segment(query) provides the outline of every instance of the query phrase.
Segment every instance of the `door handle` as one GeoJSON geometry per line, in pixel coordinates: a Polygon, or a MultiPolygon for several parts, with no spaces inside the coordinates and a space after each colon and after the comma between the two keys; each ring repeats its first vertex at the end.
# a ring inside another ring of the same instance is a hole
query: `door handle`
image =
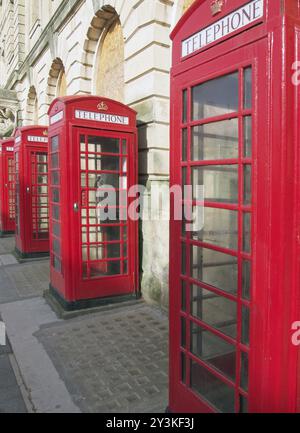
{"type": "Polygon", "coordinates": [[[30,187],[27,187],[26,190],[26,191],[29,195],[30,191],[30,187]]]}
{"type": "Polygon", "coordinates": [[[79,207],[78,203],[74,203],[73,208],[75,212],[78,212],[79,211],[79,207]]]}

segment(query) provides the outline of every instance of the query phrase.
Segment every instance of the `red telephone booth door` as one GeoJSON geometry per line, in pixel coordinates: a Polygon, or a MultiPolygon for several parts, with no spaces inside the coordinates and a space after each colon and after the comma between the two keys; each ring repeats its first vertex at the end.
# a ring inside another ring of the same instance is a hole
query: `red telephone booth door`
{"type": "MultiPolygon", "coordinates": [[[[257,183],[257,134],[252,131],[263,131],[266,64],[257,60],[265,51],[265,42],[259,42],[201,65],[176,77],[176,86],[172,89],[174,98],[172,127],[175,150],[172,159],[172,184],[192,185],[193,197],[185,197],[186,215],[204,206],[203,225],[189,229],[187,224],[174,220],[174,202],[172,203],[173,215],[171,222],[170,320],[171,325],[170,402],[171,412],[219,412],[232,413],[247,412],[255,402],[256,377],[255,366],[255,354],[261,344],[260,333],[256,331],[253,336],[254,328],[259,326],[257,319],[261,313],[256,309],[254,318],[253,306],[259,293],[253,291],[253,267],[256,259],[252,233],[256,215],[256,195],[254,187],[257,183]]],[[[260,228],[256,227],[257,239],[261,235],[260,228]]],[[[264,150],[260,149],[261,158],[264,150]]]]}
{"type": "Polygon", "coordinates": [[[124,294],[134,293],[135,289],[134,278],[134,248],[136,223],[127,217],[127,190],[134,184],[135,174],[134,163],[128,155],[133,155],[134,134],[74,128],[74,142],[80,143],[79,150],[73,161],[79,169],[73,171],[80,174],[74,178],[75,185],[74,210],[75,224],[79,247],[75,249],[77,256],[74,261],[79,264],[76,268],[75,278],[77,290],[76,299],[107,297],[124,294]]]}
{"type": "Polygon", "coordinates": [[[26,187],[26,206],[25,211],[26,217],[26,228],[25,232],[27,249],[31,251],[46,251],[49,247],[49,210],[48,187],[48,154],[44,147],[29,147],[26,148],[27,155],[25,159],[27,164],[26,168],[28,183],[26,187]]]}
{"type": "Polygon", "coordinates": [[[4,159],[2,167],[3,169],[3,178],[4,182],[3,189],[3,203],[2,205],[4,210],[2,216],[2,224],[4,232],[13,233],[15,229],[15,172],[14,165],[15,165],[13,152],[12,154],[6,153],[3,156],[4,159]]]}

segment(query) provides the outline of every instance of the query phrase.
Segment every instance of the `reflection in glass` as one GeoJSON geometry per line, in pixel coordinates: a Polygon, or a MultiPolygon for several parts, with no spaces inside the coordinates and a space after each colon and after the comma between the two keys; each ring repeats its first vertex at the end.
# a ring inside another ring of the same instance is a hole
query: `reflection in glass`
{"type": "Polygon", "coordinates": [[[252,169],[251,165],[244,165],[244,205],[251,205],[252,203],[252,169]]]}
{"type": "Polygon", "coordinates": [[[193,316],[199,318],[200,320],[224,333],[232,338],[236,338],[237,332],[237,307],[236,303],[218,295],[194,285],[192,289],[191,298],[191,312],[193,316]]]}
{"type": "Polygon", "coordinates": [[[251,298],[251,262],[249,261],[244,260],[243,263],[243,267],[242,286],[242,293],[243,299],[248,300],[252,299],[251,298]]]}
{"type": "Polygon", "coordinates": [[[252,107],[252,67],[249,67],[244,70],[244,108],[247,109],[251,109],[252,107]]]}
{"type": "Polygon", "coordinates": [[[55,136],[51,138],[51,143],[50,145],[51,153],[54,153],[58,151],[59,149],[59,137],[57,136],[55,136]]]}
{"type": "Polygon", "coordinates": [[[186,320],[183,318],[181,318],[181,345],[184,349],[186,346],[186,320]]]}
{"type": "Polygon", "coordinates": [[[186,357],[184,353],[181,353],[181,380],[184,384],[186,381],[186,357]]]}
{"type": "Polygon", "coordinates": [[[197,86],[192,89],[192,117],[194,121],[210,117],[212,117],[238,111],[239,101],[238,72],[220,77],[206,82],[197,86]]]}
{"type": "Polygon", "coordinates": [[[249,370],[248,359],[248,354],[244,352],[242,352],[241,355],[241,388],[245,391],[247,392],[248,390],[248,374],[249,370]]]}
{"type": "Polygon", "coordinates": [[[246,345],[249,345],[250,335],[250,313],[249,308],[243,305],[242,308],[242,343],[246,345]]]}
{"type": "Polygon", "coordinates": [[[204,210],[204,225],[201,231],[192,233],[193,239],[225,248],[236,250],[238,249],[238,212],[224,209],[205,207],[204,210]]]}
{"type": "Polygon", "coordinates": [[[119,139],[113,138],[94,136],[89,136],[88,139],[88,152],[97,153],[112,153],[119,154],[120,152],[120,143],[119,139]]]}
{"type": "Polygon", "coordinates": [[[192,147],[192,161],[210,160],[233,159],[238,158],[238,140],[239,136],[238,123],[238,119],[233,119],[197,126],[192,128],[192,138],[193,142],[192,147]]]}
{"type": "Polygon", "coordinates": [[[210,166],[193,168],[192,172],[193,194],[193,198],[197,200],[197,186],[201,186],[204,185],[205,201],[229,203],[238,203],[238,165],[226,165],[220,166],[210,166]]]}
{"type": "Polygon", "coordinates": [[[230,379],[235,380],[236,372],[236,355],[235,346],[216,336],[212,333],[191,322],[191,351],[194,355],[198,356],[201,360],[215,368],[230,379]]]}
{"type": "Polygon", "coordinates": [[[251,251],[251,213],[244,213],[243,216],[243,251],[246,253],[250,253],[251,251]]]}
{"type": "Polygon", "coordinates": [[[183,129],[182,132],[182,161],[187,161],[187,152],[188,138],[188,134],[187,129],[183,129]]]}
{"type": "Polygon", "coordinates": [[[186,88],[183,92],[182,105],[183,103],[182,116],[182,122],[185,123],[187,122],[187,101],[188,93],[186,88]]]}
{"type": "Polygon", "coordinates": [[[225,413],[234,413],[235,409],[235,389],[229,386],[213,374],[209,372],[206,368],[199,364],[191,360],[190,374],[191,384],[191,388],[196,392],[209,403],[215,407],[219,411],[225,413]]]}
{"type": "Polygon", "coordinates": [[[247,158],[251,158],[252,156],[252,117],[250,116],[246,116],[244,119],[244,157],[247,158]]]}
{"type": "Polygon", "coordinates": [[[193,278],[220,289],[226,292],[235,294],[237,292],[238,274],[238,263],[237,258],[223,253],[196,246],[191,246],[191,274],[193,278]]]}

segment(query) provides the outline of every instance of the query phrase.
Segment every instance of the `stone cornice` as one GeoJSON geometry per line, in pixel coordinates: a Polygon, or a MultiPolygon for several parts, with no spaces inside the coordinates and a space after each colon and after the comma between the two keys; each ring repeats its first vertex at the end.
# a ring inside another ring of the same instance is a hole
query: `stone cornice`
{"type": "Polygon", "coordinates": [[[19,69],[12,72],[7,81],[5,87],[8,89],[14,88],[16,82],[24,76],[35,62],[40,55],[51,44],[51,40],[53,36],[65,22],[68,18],[70,16],[74,14],[74,11],[80,7],[84,0],[65,0],[60,5],[51,19],[43,31],[41,35],[36,43],[29,53],[24,61],[21,65],[19,69]]]}

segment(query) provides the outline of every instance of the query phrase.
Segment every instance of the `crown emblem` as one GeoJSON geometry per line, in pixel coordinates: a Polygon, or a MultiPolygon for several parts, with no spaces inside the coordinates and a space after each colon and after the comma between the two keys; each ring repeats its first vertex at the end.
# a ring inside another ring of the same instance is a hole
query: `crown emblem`
{"type": "Polygon", "coordinates": [[[46,130],[44,130],[43,133],[44,136],[48,136],[48,131],[46,130]]]}
{"type": "Polygon", "coordinates": [[[213,16],[221,12],[223,8],[224,4],[224,0],[213,0],[211,4],[211,11],[213,16]]]}
{"type": "Polygon", "coordinates": [[[107,111],[108,109],[107,103],[106,105],[104,101],[103,101],[97,105],[97,109],[100,111],[107,111]]]}

